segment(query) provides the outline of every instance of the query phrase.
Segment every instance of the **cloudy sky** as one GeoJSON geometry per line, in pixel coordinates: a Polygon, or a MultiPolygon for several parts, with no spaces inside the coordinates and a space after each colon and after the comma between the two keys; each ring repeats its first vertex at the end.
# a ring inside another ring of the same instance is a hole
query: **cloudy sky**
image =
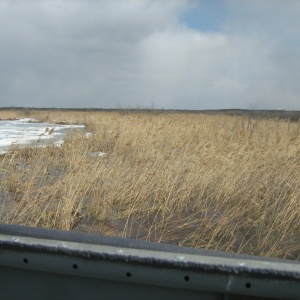
{"type": "Polygon", "coordinates": [[[300,110],[300,0],[117,0],[19,0],[0,0],[0,106],[113,108],[148,107],[179,109],[202,109],[243,108],[300,110]]]}

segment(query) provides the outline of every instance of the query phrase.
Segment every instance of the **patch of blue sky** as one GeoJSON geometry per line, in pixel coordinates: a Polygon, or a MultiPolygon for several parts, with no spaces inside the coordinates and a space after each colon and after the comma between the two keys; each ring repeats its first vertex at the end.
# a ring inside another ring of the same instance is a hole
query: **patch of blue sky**
{"type": "Polygon", "coordinates": [[[226,18],[227,12],[226,5],[224,0],[194,0],[189,10],[185,11],[179,18],[180,22],[193,29],[198,31],[211,32],[222,32],[222,27],[226,18]]]}

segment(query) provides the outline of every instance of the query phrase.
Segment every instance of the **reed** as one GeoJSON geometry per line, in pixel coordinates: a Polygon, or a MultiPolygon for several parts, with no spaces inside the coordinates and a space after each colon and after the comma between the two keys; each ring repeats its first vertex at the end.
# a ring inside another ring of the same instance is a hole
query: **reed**
{"type": "MultiPolygon", "coordinates": [[[[147,113],[38,111],[25,112],[30,117],[43,121],[62,123],[84,123],[87,131],[92,133],[88,138],[83,131],[71,131],[66,137],[64,143],[60,148],[50,144],[45,148],[13,149],[1,157],[0,208],[2,223],[7,223],[82,231],[168,243],[174,243],[185,246],[276,257],[300,259],[300,123],[274,119],[255,119],[245,116],[236,116],[172,113],[147,113]],[[97,156],[97,152],[105,152],[105,156],[97,156]]],[[[0,111],[0,119],[24,117],[23,111],[0,111]]]]}

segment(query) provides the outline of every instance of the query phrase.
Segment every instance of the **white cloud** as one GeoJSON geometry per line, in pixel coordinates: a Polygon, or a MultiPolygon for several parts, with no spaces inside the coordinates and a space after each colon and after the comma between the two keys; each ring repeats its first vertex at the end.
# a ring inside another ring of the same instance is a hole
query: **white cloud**
{"type": "Polygon", "coordinates": [[[0,66],[0,86],[2,93],[0,100],[0,106],[21,105],[28,106],[93,107],[139,106],[155,104],[157,107],[191,109],[240,107],[247,108],[253,105],[259,108],[270,108],[300,109],[299,92],[300,67],[299,54],[300,2],[291,0],[259,1],[226,1],[228,15],[220,33],[200,32],[181,23],[180,14],[194,6],[196,1],[167,1],[163,0],[149,1],[129,1],[9,1],[1,0],[0,5],[0,66]]]}

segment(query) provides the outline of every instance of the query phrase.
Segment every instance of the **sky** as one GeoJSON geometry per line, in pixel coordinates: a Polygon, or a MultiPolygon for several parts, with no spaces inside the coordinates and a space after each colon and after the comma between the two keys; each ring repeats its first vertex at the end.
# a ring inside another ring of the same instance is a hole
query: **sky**
{"type": "Polygon", "coordinates": [[[0,0],[0,107],[7,107],[108,108],[151,108],[200,110],[205,109],[271,109],[300,110],[300,0],[98,0],[0,0]]]}

